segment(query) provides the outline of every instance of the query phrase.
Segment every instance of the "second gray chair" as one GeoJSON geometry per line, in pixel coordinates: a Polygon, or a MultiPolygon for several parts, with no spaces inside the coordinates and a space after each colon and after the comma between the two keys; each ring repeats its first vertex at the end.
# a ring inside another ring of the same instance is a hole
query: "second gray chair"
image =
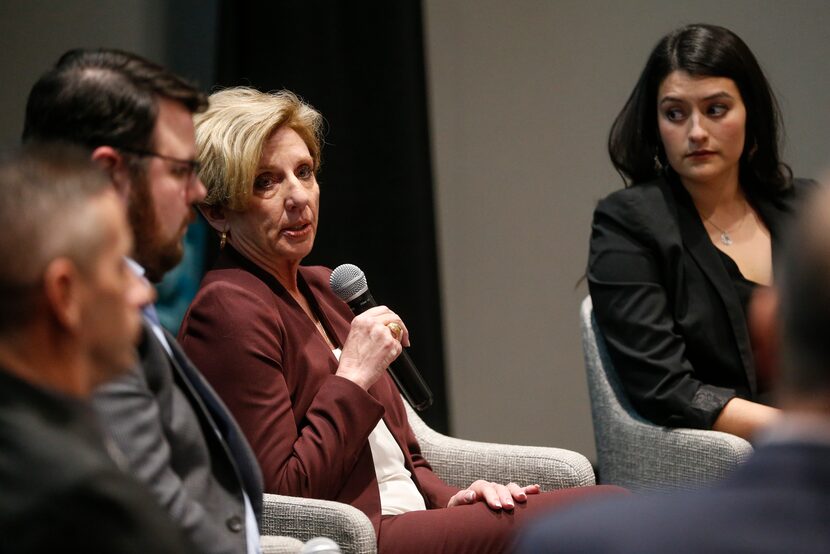
{"type": "Polygon", "coordinates": [[[734,435],[714,431],[663,427],[646,420],[636,412],[629,401],[612,364],[594,316],[590,297],[586,297],[581,306],[582,341],[586,367],[598,461],[598,482],[605,484],[615,484],[634,490],[690,489],[722,478],[747,459],[753,450],[747,441],[734,435]]]}

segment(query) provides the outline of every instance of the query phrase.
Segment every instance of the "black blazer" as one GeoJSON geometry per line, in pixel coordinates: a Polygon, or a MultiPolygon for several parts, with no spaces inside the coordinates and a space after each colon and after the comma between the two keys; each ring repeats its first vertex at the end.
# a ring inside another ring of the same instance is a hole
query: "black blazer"
{"type": "MultiPolygon", "coordinates": [[[[600,202],[594,213],[587,276],[595,314],[614,364],[635,408],[645,417],[661,425],[710,429],[725,404],[734,396],[757,401],[758,390],[752,351],[743,306],[716,247],[712,244],[689,194],[676,179],[660,179],[617,191],[600,202]]],[[[809,181],[796,180],[793,186],[774,197],[754,196],[750,201],[770,231],[774,259],[783,234],[809,181]]]]}

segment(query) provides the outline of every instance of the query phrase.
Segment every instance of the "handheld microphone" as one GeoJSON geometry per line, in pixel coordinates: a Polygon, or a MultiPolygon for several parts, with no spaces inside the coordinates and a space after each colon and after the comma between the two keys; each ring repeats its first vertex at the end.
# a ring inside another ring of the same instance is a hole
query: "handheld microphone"
{"type": "MultiPolygon", "coordinates": [[[[358,315],[369,309],[378,305],[370,293],[365,275],[357,266],[350,264],[342,264],[333,270],[330,279],[330,286],[332,290],[339,298],[347,303],[354,314],[358,315]]],[[[419,411],[423,411],[431,405],[433,400],[431,391],[405,350],[402,349],[401,353],[388,369],[398,388],[413,408],[419,411]]]]}

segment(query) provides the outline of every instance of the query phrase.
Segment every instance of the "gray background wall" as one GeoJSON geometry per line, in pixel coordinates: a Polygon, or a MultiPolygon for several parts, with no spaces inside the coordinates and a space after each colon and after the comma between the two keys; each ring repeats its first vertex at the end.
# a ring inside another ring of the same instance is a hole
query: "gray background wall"
{"type": "MultiPolygon", "coordinates": [[[[826,60],[830,59],[830,4],[820,1],[699,1],[681,4],[658,1],[424,0],[438,229],[452,434],[476,439],[562,446],[594,456],[591,422],[578,333],[577,306],[588,290],[579,281],[585,265],[591,215],[596,200],[622,185],[605,155],[605,140],[610,123],[625,101],[653,44],[666,32],[681,24],[702,21],[727,25],[744,38],[762,62],[781,101],[788,135],[786,157],[798,175],[815,176],[825,167],[830,143],[830,113],[825,96],[830,86],[826,60]]],[[[187,52],[165,42],[167,26],[180,27],[173,8],[192,3],[156,0],[84,1],[6,0],[0,4],[0,79],[0,146],[18,142],[26,94],[32,83],[65,49],[77,46],[110,46],[132,50],[180,69],[187,52]]],[[[196,28],[190,44],[212,31],[209,24],[196,28]]]]}
{"type": "Polygon", "coordinates": [[[4,0],[0,5],[0,81],[0,145],[12,145],[19,142],[26,97],[34,81],[53,64],[61,54],[70,48],[108,46],[137,52],[155,60],[164,60],[166,49],[164,38],[166,20],[163,0],[120,0],[109,2],[98,0],[4,0]]]}

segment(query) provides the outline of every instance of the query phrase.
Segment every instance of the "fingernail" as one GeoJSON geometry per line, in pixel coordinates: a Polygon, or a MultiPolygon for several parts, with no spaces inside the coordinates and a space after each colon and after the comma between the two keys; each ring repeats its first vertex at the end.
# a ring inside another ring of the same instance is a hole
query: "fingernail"
{"type": "Polygon", "coordinates": [[[525,493],[520,493],[518,496],[519,498],[524,500],[525,498],[526,500],[527,496],[525,493]]]}
{"type": "Polygon", "coordinates": [[[468,502],[473,502],[475,498],[475,494],[473,491],[469,491],[469,492],[465,494],[465,500],[468,502]]]}
{"type": "Polygon", "coordinates": [[[504,505],[504,507],[508,509],[512,509],[514,506],[515,505],[511,502],[506,502],[504,505]]]}

